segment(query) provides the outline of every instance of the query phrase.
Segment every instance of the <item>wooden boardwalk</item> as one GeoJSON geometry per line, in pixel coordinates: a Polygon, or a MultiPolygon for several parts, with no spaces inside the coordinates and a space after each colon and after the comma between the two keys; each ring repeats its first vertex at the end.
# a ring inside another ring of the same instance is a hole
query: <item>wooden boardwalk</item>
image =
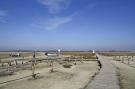
{"type": "Polygon", "coordinates": [[[111,62],[105,58],[101,57],[103,56],[98,56],[100,61],[102,65],[102,67],[99,73],[94,79],[94,80],[87,85],[85,89],[120,89],[118,77],[115,66],[111,64],[111,62]]]}

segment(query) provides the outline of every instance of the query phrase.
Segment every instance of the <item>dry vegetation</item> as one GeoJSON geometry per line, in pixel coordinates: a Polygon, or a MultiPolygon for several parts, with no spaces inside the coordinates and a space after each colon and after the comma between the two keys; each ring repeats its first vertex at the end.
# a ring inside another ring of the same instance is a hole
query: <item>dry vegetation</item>
{"type": "Polygon", "coordinates": [[[1,52],[0,53],[0,58],[9,58],[10,57],[9,53],[1,52]]]}
{"type": "Polygon", "coordinates": [[[96,57],[94,56],[96,55],[90,52],[63,52],[60,54],[64,55],[77,56],[83,56],[84,59],[95,59],[96,57]]]}
{"type": "MultiPolygon", "coordinates": [[[[20,80],[20,78],[27,76],[32,75],[31,64],[27,66],[25,65],[21,67],[22,64],[21,61],[18,62],[19,68],[18,67],[14,68],[15,70],[13,74],[13,75],[4,76],[0,76],[0,83],[2,83],[6,81],[15,80],[19,78],[19,80],[2,84],[0,84],[0,89],[76,89],[83,88],[89,81],[95,73],[99,71],[99,67],[97,61],[82,61],[84,62],[78,61],[64,61],[58,60],[60,61],[54,61],[53,66],[50,66],[50,61],[46,60],[39,62],[36,64],[36,69],[35,73],[39,73],[39,76],[38,74],[37,79],[33,79],[32,76],[25,78],[20,80]],[[51,70],[53,67],[53,72],[51,72],[51,70]],[[75,63],[77,64],[74,64],[75,63]]],[[[61,55],[79,56],[83,56],[83,58],[95,58],[95,54],[94,54],[87,52],[65,52],[60,54],[63,54],[61,55]]],[[[10,52],[1,52],[1,58],[5,58],[5,59],[2,60],[11,59],[15,59],[9,56],[10,52]],[[7,57],[9,57],[11,58],[6,58],[7,57]]],[[[28,57],[28,60],[30,56],[33,56],[33,52],[20,52],[21,54],[21,56],[28,57]]],[[[38,58],[45,57],[44,53],[42,52],[43,53],[36,52],[36,57],[38,58]]],[[[13,62],[12,65],[14,65],[13,62]]],[[[6,67],[8,66],[3,66],[6,67]]],[[[6,63],[5,65],[7,65],[6,63]]]]}
{"type": "Polygon", "coordinates": [[[135,56],[135,52],[103,52],[99,53],[100,55],[107,56],[135,56]]]}
{"type": "MultiPolygon", "coordinates": [[[[98,70],[98,63],[95,61],[88,61],[90,62],[86,62],[80,63],[82,62],[77,62],[77,65],[72,65],[72,67],[70,68],[64,68],[63,66],[56,62],[54,64],[54,72],[50,72],[51,67],[46,63],[41,63],[37,65],[36,69],[36,73],[40,73],[37,78],[38,79],[32,79],[31,77],[25,78],[21,80],[11,82],[4,84],[0,84],[0,89],[76,89],[83,88],[88,82],[92,77],[98,70]]],[[[2,77],[0,77],[0,82],[2,82],[15,79],[18,78],[26,76],[31,75],[31,70],[22,70],[17,72],[13,75],[6,77],[8,76],[2,77]]]]}
{"type": "MultiPolygon", "coordinates": [[[[95,54],[94,54],[90,52],[61,52],[62,55],[75,56],[83,56],[84,59],[95,59],[95,54]]],[[[0,58],[9,58],[11,53],[13,52],[0,52],[0,58]]],[[[19,52],[21,55],[21,57],[29,57],[33,56],[33,52],[19,52]]],[[[37,53],[34,55],[39,56],[42,54],[40,52],[35,52],[37,53]]]]}
{"type": "MultiPolygon", "coordinates": [[[[10,54],[15,52],[0,52],[0,58],[10,58],[11,57],[10,54]]],[[[19,52],[21,55],[21,57],[32,57],[34,53],[32,52],[19,52]]],[[[42,54],[40,52],[35,52],[37,53],[34,55],[39,56],[42,54]]]]}

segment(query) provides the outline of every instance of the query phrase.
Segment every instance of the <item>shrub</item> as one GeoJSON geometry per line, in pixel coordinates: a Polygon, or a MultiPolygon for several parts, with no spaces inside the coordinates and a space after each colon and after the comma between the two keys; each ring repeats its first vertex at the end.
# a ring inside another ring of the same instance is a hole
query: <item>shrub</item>
{"type": "Polygon", "coordinates": [[[65,68],[71,68],[72,65],[70,64],[66,64],[62,66],[65,68]]]}

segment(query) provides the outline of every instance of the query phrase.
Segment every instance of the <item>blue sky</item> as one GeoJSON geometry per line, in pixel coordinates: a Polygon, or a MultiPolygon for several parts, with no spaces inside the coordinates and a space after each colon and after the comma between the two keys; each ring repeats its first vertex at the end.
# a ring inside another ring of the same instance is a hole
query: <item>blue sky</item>
{"type": "Polygon", "coordinates": [[[91,49],[100,50],[135,50],[135,0],[0,0],[0,50],[19,50],[17,49],[24,50],[44,50],[53,49],[74,50],[93,50],[91,49]]]}

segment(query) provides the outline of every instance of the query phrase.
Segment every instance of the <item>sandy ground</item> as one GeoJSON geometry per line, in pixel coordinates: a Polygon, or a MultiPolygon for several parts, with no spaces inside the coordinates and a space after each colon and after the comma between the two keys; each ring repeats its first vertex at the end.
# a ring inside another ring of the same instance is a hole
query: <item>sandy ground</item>
{"type": "MultiPolygon", "coordinates": [[[[92,75],[94,75],[94,73],[98,71],[98,65],[96,61],[91,61],[87,62],[83,62],[85,63],[77,62],[77,65],[74,65],[70,68],[63,68],[59,63],[55,62],[54,65],[54,72],[50,72],[51,67],[46,63],[41,63],[37,65],[36,73],[40,73],[37,79],[34,79],[30,77],[20,80],[12,82],[11,82],[4,84],[0,84],[0,89],[76,89],[83,88],[88,82],[91,78],[92,75]]],[[[2,82],[14,79],[19,78],[26,76],[31,75],[32,71],[30,70],[21,70],[23,71],[16,72],[14,75],[10,76],[0,77],[0,82],[2,82]]],[[[71,64],[73,64],[72,62],[71,64]]]]}
{"type": "Polygon", "coordinates": [[[120,62],[116,61],[112,61],[113,64],[118,67],[119,72],[120,76],[120,83],[121,89],[135,89],[135,68],[131,67],[130,67],[126,64],[124,64],[120,62]]]}
{"type": "Polygon", "coordinates": [[[135,61],[131,61],[130,59],[130,61],[126,60],[124,60],[123,63],[135,68],[135,61]]]}

